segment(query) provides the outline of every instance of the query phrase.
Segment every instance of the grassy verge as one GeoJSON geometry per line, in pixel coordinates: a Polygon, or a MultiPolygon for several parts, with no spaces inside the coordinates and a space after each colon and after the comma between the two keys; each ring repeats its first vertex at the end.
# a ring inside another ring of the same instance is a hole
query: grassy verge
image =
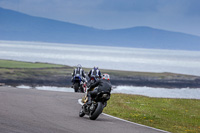
{"type": "Polygon", "coordinates": [[[108,102],[108,105],[104,110],[105,113],[121,118],[134,122],[146,125],[160,129],[168,131],[175,133],[199,133],[200,131],[200,100],[190,99],[177,99],[157,98],[153,98],[142,96],[135,95],[121,94],[112,94],[111,98],[108,102]]]}

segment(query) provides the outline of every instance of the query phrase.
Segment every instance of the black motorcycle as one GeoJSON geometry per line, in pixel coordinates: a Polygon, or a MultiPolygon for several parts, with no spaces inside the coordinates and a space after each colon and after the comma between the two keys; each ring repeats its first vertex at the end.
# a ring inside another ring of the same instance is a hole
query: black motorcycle
{"type": "Polygon", "coordinates": [[[79,113],[79,116],[82,117],[86,114],[87,115],[88,115],[91,120],[93,120],[97,119],[97,118],[102,112],[104,108],[105,106],[106,108],[107,102],[110,98],[110,94],[109,92],[105,92],[101,91],[103,92],[98,92],[96,96],[91,98],[92,103],[93,104],[89,105],[85,102],[87,102],[87,98],[85,95],[84,103],[79,113]]]}

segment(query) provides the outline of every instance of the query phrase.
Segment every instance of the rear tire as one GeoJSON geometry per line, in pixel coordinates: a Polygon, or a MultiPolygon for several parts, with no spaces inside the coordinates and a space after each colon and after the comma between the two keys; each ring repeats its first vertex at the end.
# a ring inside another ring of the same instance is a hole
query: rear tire
{"type": "Polygon", "coordinates": [[[79,83],[75,83],[74,86],[74,91],[77,92],[79,88],[79,83]]]}
{"type": "Polygon", "coordinates": [[[103,109],[103,104],[100,102],[96,103],[98,104],[95,111],[88,117],[92,120],[96,120],[98,116],[102,113],[103,109]]]}
{"type": "Polygon", "coordinates": [[[82,93],[84,93],[84,89],[81,85],[80,89],[82,93]]]}

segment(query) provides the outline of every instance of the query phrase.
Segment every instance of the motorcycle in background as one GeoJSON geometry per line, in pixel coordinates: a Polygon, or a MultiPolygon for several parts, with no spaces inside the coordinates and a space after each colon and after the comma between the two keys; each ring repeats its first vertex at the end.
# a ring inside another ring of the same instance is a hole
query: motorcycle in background
{"type": "Polygon", "coordinates": [[[74,92],[80,92],[84,93],[86,90],[86,82],[83,81],[80,74],[76,74],[73,78],[73,84],[74,92]]]}

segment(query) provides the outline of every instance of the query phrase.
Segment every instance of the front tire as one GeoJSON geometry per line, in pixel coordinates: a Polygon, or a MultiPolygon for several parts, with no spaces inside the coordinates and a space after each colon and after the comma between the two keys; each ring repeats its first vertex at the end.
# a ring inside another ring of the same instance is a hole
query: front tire
{"type": "Polygon", "coordinates": [[[100,102],[96,103],[98,104],[95,111],[91,114],[90,113],[89,117],[91,120],[96,120],[98,116],[102,113],[103,109],[103,104],[100,102]]]}
{"type": "Polygon", "coordinates": [[[83,111],[83,107],[82,107],[79,113],[79,117],[83,117],[85,114],[83,111]]]}

